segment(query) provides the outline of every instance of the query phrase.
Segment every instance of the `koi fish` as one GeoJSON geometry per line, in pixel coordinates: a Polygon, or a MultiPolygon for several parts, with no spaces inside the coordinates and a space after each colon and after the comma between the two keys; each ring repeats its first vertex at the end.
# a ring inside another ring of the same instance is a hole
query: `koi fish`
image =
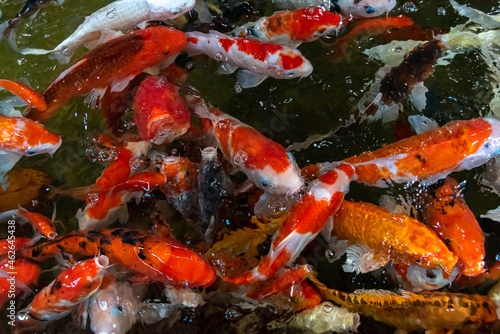
{"type": "Polygon", "coordinates": [[[15,221],[22,223],[27,222],[31,223],[36,230],[44,237],[50,239],[54,239],[57,235],[55,227],[53,222],[55,217],[55,212],[52,220],[38,213],[31,212],[21,207],[16,210],[12,210],[0,213],[0,221],[10,217],[18,217],[22,219],[15,221]]]}
{"type": "Polygon", "coordinates": [[[342,18],[339,14],[330,12],[319,7],[308,7],[308,8],[291,11],[283,11],[277,12],[269,17],[265,17],[255,22],[250,22],[235,29],[231,32],[231,36],[247,38],[254,38],[263,42],[297,46],[302,42],[311,42],[329,34],[334,31],[338,33],[342,25],[342,18]]]}
{"type": "Polygon", "coordinates": [[[422,111],[425,107],[426,103],[425,93],[429,90],[422,84],[434,71],[437,60],[441,57],[442,51],[445,47],[441,41],[435,40],[418,46],[405,56],[404,60],[400,65],[391,68],[383,67],[381,72],[386,74],[380,82],[381,83],[374,84],[358,103],[358,108],[361,114],[361,117],[372,121],[383,117],[384,123],[397,119],[399,109],[398,104],[402,102],[409,96],[418,111],[422,111]]]}
{"type": "Polygon", "coordinates": [[[11,170],[5,175],[8,185],[5,189],[0,189],[0,211],[5,211],[15,209],[20,205],[22,206],[29,205],[33,199],[37,198],[42,187],[50,185],[50,180],[47,175],[42,172],[31,169],[21,169],[19,170],[11,170]]]}
{"type": "Polygon", "coordinates": [[[94,258],[82,261],[61,272],[55,280],[36,294],[29,306],[19,312],[18,319],[21,323],[25,321],[28,322],[30,318],[39,321],[50,321],[63,318],[69,314],[74,306],[86,300],[96,292],[100,286],[102,282],[105,270],[109,264],[109,260],[106,256],[102,255],[94,258]]]}
{"type": "MultiPolygon", "coordinates": [[[[70,59],[78,47],[87,43],[103,38],[106,32],[117,30],[126,32],[141,23],[148,21],[162,21],[172,19],[194,8],[195,0],[189,0],[117,0],[100,9],[91,15],[86,17],[85,21],[78,27],[76,31],[52,50],[36,49],[29,48],[19,51],[23,54],[52,54],[53,58],[62,63],[68,63],[70,59]]],[[[159,43],[167,36],[159,37],[159,43]]]]}
{"type": "Polygon", "coordinates": [[[211,134],[217,139],[218,145],[227,160],[246,175],[258,187],[276,195],[291,195],[303,186],[303,181],[300,175],[300,171],[292,155],[286,152],[286,149],[279,144],[267,138],[253,128],[226,114],[215,108],[208,109],[205,104],[199,103],[195,109],[195,113],[201,120],[203,129],[211,134]]]}
{"type": "Polygon", "coordinates": [[[36,264],[27,259],[16,259],[14,262],[6,260],[0,262],[0,308],[10,299],[12,299],[11,290],[11,284],[15,284],[15,294],[18,296],[29,293],[32,293],[28,286],[37,282],[41,271],[40,267],[36,264]]]}
{"type": "Polygon", "coordinates": [[[369,19],[356,22],[354,28],[346,35],[336,38],[334,42],[329,45],[334,51],[335,60],[340,60],[349,46],[355,39],[359,39],[362,36],[367,36],[366,38],[370,37],[374,35],[379,35],[396,28],[398,29],[414,25],[414,21],[410,18],[403,15],[401,15],[394,17],[386,17],[374,19],[369,19]]]}
{"type": "Polygon", "coordinates": [[[142,82],[135,96],[133,110],[135,123],[143,140],[151,140],[154,144],[159,145],[172,142],[176,138],[184,134],[188,129],[190,125],[190,112],[186,104],[179,95],[177,87],[169,83],[165,77],[150,76],[142,82]]]}
{"type": "Polygon", "coordinates": [[[239,284],[261,281],[273,276],[283,266],[292,262],[297,258],[307,244],[315,238],[328,222],[329,217],[337,211],[342,202],[354,172],[353,166],[343,163],[336,167],[328,166],[319,177],[311,183],[311,187],[301,200],[292,207],[289,215],[279,230],[274,235],[270,251],[253,270],[234,277],[223,277],[224,280],[239,284]]]}
{"type": "Polygon", "coordinates": [[[487,29],[491,30],[496,29],[500,27],[500,14],[490,15],[480,11],[467,6],[458,4],[455,0],[449,0],[453,8],[461,15],[467,17],[471,21],[480,25],[487,29]]]}
{"type": "Polygon", "coordinates": [[[151,191],[155,188],[161,186],[167,182],[164,174],[153,172],[142,172],[131,177],[127,180],[117,185],[110,190],[98,193],[97,196],[92,197],[92,202],[88,200],[84,210],[78,209],[76,216],[78,220],[80,230],[92,230],[106,227],[118,219],[123,224],[128,221],[128,210],[126,205],[129,200],[133,198],[140,199],[142,195],[142,191],[151,191]]]}
{"type": "Polygon", "coordinates": [[[147,232],[131,230],[123,228],[116,228],[108,230],[72,233],[47,242],[40,245],[21,249],[18,253],[20,257],[29,258],[36,261],[42,261],[53,256],[58,253],[63,252],[78,256],[94,256],[102,254],[107,256],[111,264],[116,264],[139,275],[144,275],[149,281],[157,281],[175,285],[196,286],[209,286],[216,280],[216,273],[206,260],[177,241],[157,235],[153,235],[147,232]]]}
{"type": "Polygon", "coordinates": [[[485,250],[484,245],[485,239],[482,231],[473,213],[466,204],[457,181],[452,178],[448,177],[438,182],[437,186],[427,190],[427,194],[423,205],[423,216],[425,221],[449,247],[451,251],[458,256],[461,267],[461,273],[468,276],[482,274],[485,270],[485,250]]]}
{"type": "Polygon", "coordinates": [[[205,229],[214,221],[226,190],[226,177],[217,155],[217,149],[214,147],[207,147],[202,150],[202,159],[199,167],[198,180],[198,185],[200,213],[200,217],[205,229]]]}
{"type": "Polygon", "coordinates": [[[417,264],[426,268],[432,268],[440,267],[447,273],[451,273],[458,260],[457,256],[451,252],[435,233],[428,227],[414,218],[401,214],[392,214],[384,208],[368,203],[344,201],[333,217],[333,226],[332,235],[341,240],[346,240],[350,243],[357,244],[367,247],[370,251],[360,259],[356,259],[355,269],[359,272],[367,272],[384,265],[391,259],[398,263],[417,264]]]}
{"type": "Polygon", "coordinates": [[[403,263],[393,263],[391,267],[390,265],[388,271],[396,279],[405,290],[409,290],[413,292],[419,292],[423,290],[435,290],[440,289],[446,286],[450,286],[460,273],[460,268],[456,266],[449,275],[440,268],[433,269],[421,267],[416,265],[410,265],[403,263]]]}
{"type": "Polygon", "coordinates": [[[53,134],[46,129],[40,124],[32,120],[21,117],[0,116],[0,185],[4,190],[8,185],[5,175],[17,162],[23,156],[31,156],[45,153],[54,154],[56,150],[60,147],[62,141],[61,137],[53,134]]]}
{"type": "MultiPolygon", "coordinates": [[[[6,38],[10,47],[15,51],[18,51],[16,40],[15,31],[19,25],[24,19],[34,16],[38,11],[52,0],[27,0],[17,15],[13,18],[5,22],[0,25],[0,30],[1,38],[6,38]]],[[[61,5],[65,0],[58,0],[58,4],[61,5]]]]}
{"type": "Polygon", "coordinates": [[[300,51],[276,44],[272,43],[263,43],[256,40],[241,38],[234,38],[211,30],[209,34],[198,32],[186,32],[187,39],[186,50],[189,55],[204,54],[218,61],[224,61],[218,72],[220,74],[228,74],[233,73],[239,66],[245,69],[238,72],[237,84],[242,88],[248,88],[255,87],[268,77],[272,77],[276,79],[290,79],[309,76],[312,72],[313,68],[310,62],[301,55],[300,51]]]}
{"type": "Polygon", "coordinates": [[[357,171],[353,180],[377,187],[386,187],[389,180],[398,183],[408,183],[424,179],[429,183],[444,177],[452,172],[476,167],[485,163],[492,157],[500,153],[500,121],[492,118],[475,118],[477,119],[454,121],[449,123],[440,128],[407,138],[394,143],[388,144],[377,150],[370,152],[365,152],[360,155],[345,159],[344,161],[353,165],[357,171]]]}
{"type": "Polygon", "coordinates": [[[22,248],[32,243],[32,239],[28,238],[17,237],[13,240],[5,239],[4,240],[0,240],[0,256],[5,255],[7,255],[9,250],[17,250],[22,248]]]}
{"type": "Polygon", "coordinates": [[[350,16],[354,18],[371,18],[376,17],[389,12],[396,6],[396,0],[340,0],[336,3],[340,9],[342,14],[346,16],[350,16]]]}
{"type": "Polygon", "coordinates": [[[186,41],[185,33],[163,26],[159,26],[133,31],[128,34],[113,39],[86,53],[71,66],[62,72],[56,80],[52,82],[44,92],[43,97],[47,104],[47,108],[43,112],[32,108],[27,110],[27,116],[42,123],[55,115],[56,111],[60,108],[74,96],[80,96],[88,93],[92,90],[97,89],[90,97],[90,101],[99,99],[99,95],[104,93],[107,86],[111,85],[112,90],[120,91],[137,75],[145,69],[155,65],[177,53],[184,48],[186,41]]]}
{"type": "Polygon", "coordinates": [[[422,329],[437,330],[442,329],[455,330],[468,329],[473,331],[485,327],[494,326],[498,321],[494,303],[486,296],[444,292],[428,292],[417,294],[403,290],[398,293],[382,290],[355,290],[351,294],[328,288],[318,281],[313,280],[323,298],[331,300],[353,312],[357,312],[402,330],[413,330],[422,329]]]}
{"type": "Polygon", "coordinates": [[[1,87],[20,97],[29,105],[41,111],[45,110],[47,106],[42,96],[37,92],[28,86],[12,81],[4,79],[0,79],[0,87],[1,87]]]}

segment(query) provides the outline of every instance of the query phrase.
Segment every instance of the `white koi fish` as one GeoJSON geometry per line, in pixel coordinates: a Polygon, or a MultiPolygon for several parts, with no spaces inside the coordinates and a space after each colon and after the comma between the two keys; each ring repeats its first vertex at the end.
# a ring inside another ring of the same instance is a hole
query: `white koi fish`
{"type": "Polygon", "coordinates": [[[51,58],[57,59],[60,63],[68,63],[72,55],[79,46],[105,38],[114,30],[124,31],[125,32],[146,21],[158,20],[162,21],[172,19],[194,8],[195,0],[117,0],[86,17],[85,21],[78,27],[76,31],[52,50],[27,48],[20,51],[23,54],[51,54],[51,58]]]}
{"type": "Polygon", "coordinates": [[[187,40],[186,51],[191,55],[204,54],[216,60],[224,62],[217,72],[220,74],[228,74],[233,73],[239,66],[245,69],[238,72],[238,83],[241,88],[249,88],[257,86],[268,77],[272,77],[278,79],[291,79],[301,77],[306,77],[312,73],[313,68],[309,61],[298,50],[271,43],[265,43],[255,40],[240,38],[235,38],[213,31],[208,34],[197,32],[190,32],[186,33],[187,40]]]}

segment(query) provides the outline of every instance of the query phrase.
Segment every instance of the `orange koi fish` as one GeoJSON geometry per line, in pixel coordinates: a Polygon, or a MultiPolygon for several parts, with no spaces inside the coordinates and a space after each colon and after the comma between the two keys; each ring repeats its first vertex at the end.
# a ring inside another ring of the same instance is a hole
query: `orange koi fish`
{"type": "Polygon", "coordinates": [[[303,186],[303,181],[300,175],[300,171],[292,155],[281,145],[267,138],[253,128],[226,114],[215,108],[208,109],[202,102],[195,108],[195,112],[201,119],[202,125],[205,131],[212,134],[217,140],[219,147],[223,153],[225,158],[246,175],[258,187],[276,195],[289,195],[294,193],[303,186]]]}
{"type": "Polygon", "coordinates": [[[224,62],[218,71],[219,74],[228,74],[232,73],[239,67],[244,68],[238,74],[238,84],[240,88],[249,88],[257,86],[268,77],[272,77],[276,79],[290,79],[310,76],[312,72],[313,68],[311,64],[298,50],[277,44],[271,43],[265,43],[255,40],[243,38],[234,38],[214,31],[212,31],[208,34],[197,32],[186,32],[187,40],[186,51],[191,55],[204,54],[213,59],[224,62]]]}
{"type": "Polygon", "coordinates": [[[343,163],[336,167],[329,167],[313,182],[309,190],[300,201],[293,206],[289,215],[279,230],[275,233],[270,251],[253,270],[232,278],[223,277],[224,280],[239,284],[264,280],[274,275],[279,269],[295,260],[307,244],[314,239],[323,228],[329,219],[340,207],[354,171],[353,167],[343,163]]]}
{"type": "Polygon", "coordinates": [[[250,22],[235,29],[231,32],[232,36],[237,37],[254,38],[264,42],[268,42],[280,44],[294,44],[302,42],[311,42],[329,34],[334,31],[338,33],[342,25],[342,18],[340,14],[334,13],[326,10],[320,7],[309,7],[292,11],[282,11],[274,13],[272,16],[263,18],[255,22],[250,22]]]}
{"type": "Polygon", "coordinates": [[[93,89],[105,90],[108,85],[114,86],[114,90],[122,90],[128,82],[145,69],[155,65],[177,53],[185,47],[186,38],[183,32],[163,26],[159,26],[145,29],[133,31],[127,34],[109,41],[98,46],[84,55],[71,66],[62,72],[56,80],[50,84],[42,95],[47,104],[47,109],[42,112],[32,108],[28,110],[27,115],[31,119],[43,122],[54,116],[58,109],[68,102],[72,97],[87,94],[93,89]]]}
{"type": "Polygon", "coordinates": [[[38,265],[27,259],[16,259],[13,263],[7,260],[0,262],[0,309],[8,300],[12,300],[14,296],[20,296],[26,293],[30,292],[29,285],[34,284],[38,280],[41,270],[38,265]],[[15,292],[11,292],[11,285],[15,285],[15,292]]]}
{"type": "Polygon", "coordinates": [[[330,45],[334,51],[334,55],[336,59],[340,59],[344,55],[346,50],[354,40],[363,36],[368,36],[379,35],[394,28],[400,28],[414,25],[414,21],[410,18],[403,15],[400,15],[395,17],[386,17],[362,20],[356,23],[354,27],[348,34],[338,38],[332,43],[330,45]]]}
{"type": "Polygon", "coordinates": [[[474,168],[483,164],[500,152],[500,121],[492,118],[478,118],[470,120],[453,121],[440,128],[407,138],[394,143],[388,144],[377,150],[349,158],[344,161],[353,165],[356,169],[356,173],[353,179],[373,186],[386,187],[389,180],[399,183],[407,183],[428,178],[427,182],[432,182],[444,177],[451,172],[474,168]]]}
{"type": "Polygon", "coordinates": [[[469,329],[473,332],[485,327],[495,326],[498,321],[495,306],[492,300],[486,296],[444,292],[428,292],[417,294],[403,290],[399,293],[382,290],[357,290],[352,293],[346,293],[336,290],[327,288],[321,283],[315,280],[314,284],[318,287],[323,298],[328,299],[354,312],[359,312],[374,319],[403,330],[413,330],[422,329],[437,330],[441,329],[454,330],[469,329]]]}
{"type": "Polygon", "coordinates": [[[4,79],[0,79],[0,87],[4,88],[16,95],[20,97],[29,105],[41,111],[45,110],[48,107],[42,96],[31,88],[25,85],[19,83],[4,79]]]}
{"type": "Polygon", "coordinates": [[[61,137],[51,133],[40,124],[30,119],[19,117],[0,116],[0,150],[6,152],[15,154],[21,156],[30,156],[45,153],[54,154],[56,150],[60,147],[62,141],[61,137]]]}
{"type": "Polygon", "coordinates": [[[0,256],[5,255],[7,255],[9,250],[18,250],[28,245],[33,241],[29,238],[25,238],[17,237],[15,239],[11,240],[8,239],[0,240],[0,256]]]}
{"type": "Polygon", "coordinates": [[[36,294],[29,306],[20,312],[18,319],[21,323],[30,319],[41,321],[50,321],[63,318],[69,314],[74,306],[84,301],[94,294],[99,288],[102,282],[105,270],[109,264],[109,260],[106,256],[102,255],[78,263],[60,273],[55,280],[36,294]]]}
{"type": "Polygon", "coordinates": [[[176,285],[199,286],[209,286],[216,280],[216,273],[206,260],[177,241],[157,235],[153,235],[147,232],[130,230],[123,228],[98,231],[83,231],[66,235],[40,245],[22,249],[18,252],[20,256],[39,261],[53,257],[56,253],[65,252],[77,256],[94,256],[102,254],[107,256],[111,264],[116,264],[139,275],[143,275],[150,281],[157,281],[176,285]]]}
{"type": "Polygon", "coordinates": [[[449,177],[437,183],[439,187],[429,189],[426,198],[426,204],[423,204],[423,215],[425,221],[449,247],[458,257],[461,267],[461,273],[468,276],[481,274],[485,272],[485,268],[484,257],[485,259],[484,237],[483,233],[474,215],[467,205],[461,193],[457,181],[449,177]]]}
{"type": "Polygon", "coordinates": [[[5,174],[8,185],[7,189],[0,189],[0,210],[1,212],[17,208],[19,205],[24,206],[29,205],[31,201],[39,196],[40,190],[50,184],[50,180],[47,175],[42,172],[31,169],[22,169],[18,170],[11,170],[5,174]]]}
{"type": "Polygon", "coordinates": [[[159,145],[172,142],[176,138],[184,134],[188,129],[190,125],[190,112],[186,104],[179,95],[177,87],[167,81],[166,77],[151,76],[144,80],[141,84],[135,96],[133,109],[134,113],[134,120],[141,136],[142,140],[150,140],[155,144],[159,145]]]}
{"type": "Polygon", "coordinates": [[[349,243],[360,244],[374,251],[368,253],[372,258],[366,256],[355,266],[359,271],[364,272],[376,269],[391,260],[398,262],[417,264],[423,267],[430,268],[442,267],[445,272],[450,273],[458,260],[456,255],[449,251],[447,247],[431,229],[415,219],[402,214],[393,214],[381,207],[368,203],[360,203],[344,201],[333,217],[333,227],[332,234],[341,240],[348,240],[349,243]]]}
{"type": "Polygon", "coordinates": [[[38,213],[30,212],[23,208],[20,207],[16,210],[11,210],[0,214],[0,220],[6,219],[10,217],[18,217],[22,219],[15,221],[22,223],[27,222],[31,223],[36,230],[44,237],[50,239],[54,239],[57,235],[53,220],[50,219],[38,213]]]}

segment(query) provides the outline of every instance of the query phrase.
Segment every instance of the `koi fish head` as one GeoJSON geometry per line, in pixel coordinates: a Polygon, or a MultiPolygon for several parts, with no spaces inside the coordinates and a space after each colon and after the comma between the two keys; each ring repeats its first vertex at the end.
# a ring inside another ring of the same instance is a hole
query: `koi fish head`
{"type": "Polygon", "coordinates": [[[388,12],[394,8],[396,4],[396,0],[339,0],[338,3],[342,13],[345,15],[355,17],[371,18],[376,17],[388,12]]]}
{"type": "Polygon", "coordinates": [[[138,90],[134,100],[134,119],[143,140],[152,140],[155,144],[159,145],[170,142],[184,133],[188,130],[190,123],[190,113],[185,103],[178,93],[178,88],[170,83],[163,77],[151,76],[142,82],[138,90]]]}
{"type": "Polygon", "coordinates": [[[319,7],[310,7],[302,10],[302,17],[300,29],[294,33],[298,40],[311,41],[318,39],[329,34],[333,31],[337,31],[341,28],[342,22],[342,18],[340,14],[331,12],[319,7]]]}
{"type": "Polygon", "coordinates": [[[158,19],[159,20],[163,20],[172,19],[181,15],[185,13],[193,8],[195,4],[195,0],[147,0],[146,2],[148,5],[149,11],[152,15],[152,19],[151,17],[150,20],[158,19]]]}
{"type": "Polygon", "coordinates": [[[288,52],[284,51],[279,53],[278,56],[280,58],[280,62],[277,63],[281,65],[277,72],[274,78],[291,78],[306,77],[310,75],[313,71],[313,67],[311,63],[297,50],[291,50],[288,52]]]}
{"type": "Polygon", "coordinates": [[[185,48],[187,39],[184,33],[175,29],[163,26],[158,26],[135,31],[131,34],[140,34],[144,44],[141,52],[155,54],[162,54],[165,59],[176,54],[185,48]]]}

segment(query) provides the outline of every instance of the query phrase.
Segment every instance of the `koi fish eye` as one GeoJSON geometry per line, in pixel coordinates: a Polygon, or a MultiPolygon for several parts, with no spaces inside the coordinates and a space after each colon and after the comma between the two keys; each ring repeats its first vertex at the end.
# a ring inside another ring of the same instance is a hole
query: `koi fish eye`
{"type": "Polygon", "coordinates": [[[32,148],[27,149],[25,152],[27,155],[32,155],[36,153],[34,149],[32,148]]]}
{"type": "Polygon", "coordinates": [[[270,181],[267,179],[263,177],[260,180],[261,185],[264,187],[268,187],[270,185],[270,181]]]}
{"type": "Polygon", "coordinates": [[[364,7],[367,14],[371,14],[375,12],[375,8],[371,6],[366,6],[364,7]]]}

